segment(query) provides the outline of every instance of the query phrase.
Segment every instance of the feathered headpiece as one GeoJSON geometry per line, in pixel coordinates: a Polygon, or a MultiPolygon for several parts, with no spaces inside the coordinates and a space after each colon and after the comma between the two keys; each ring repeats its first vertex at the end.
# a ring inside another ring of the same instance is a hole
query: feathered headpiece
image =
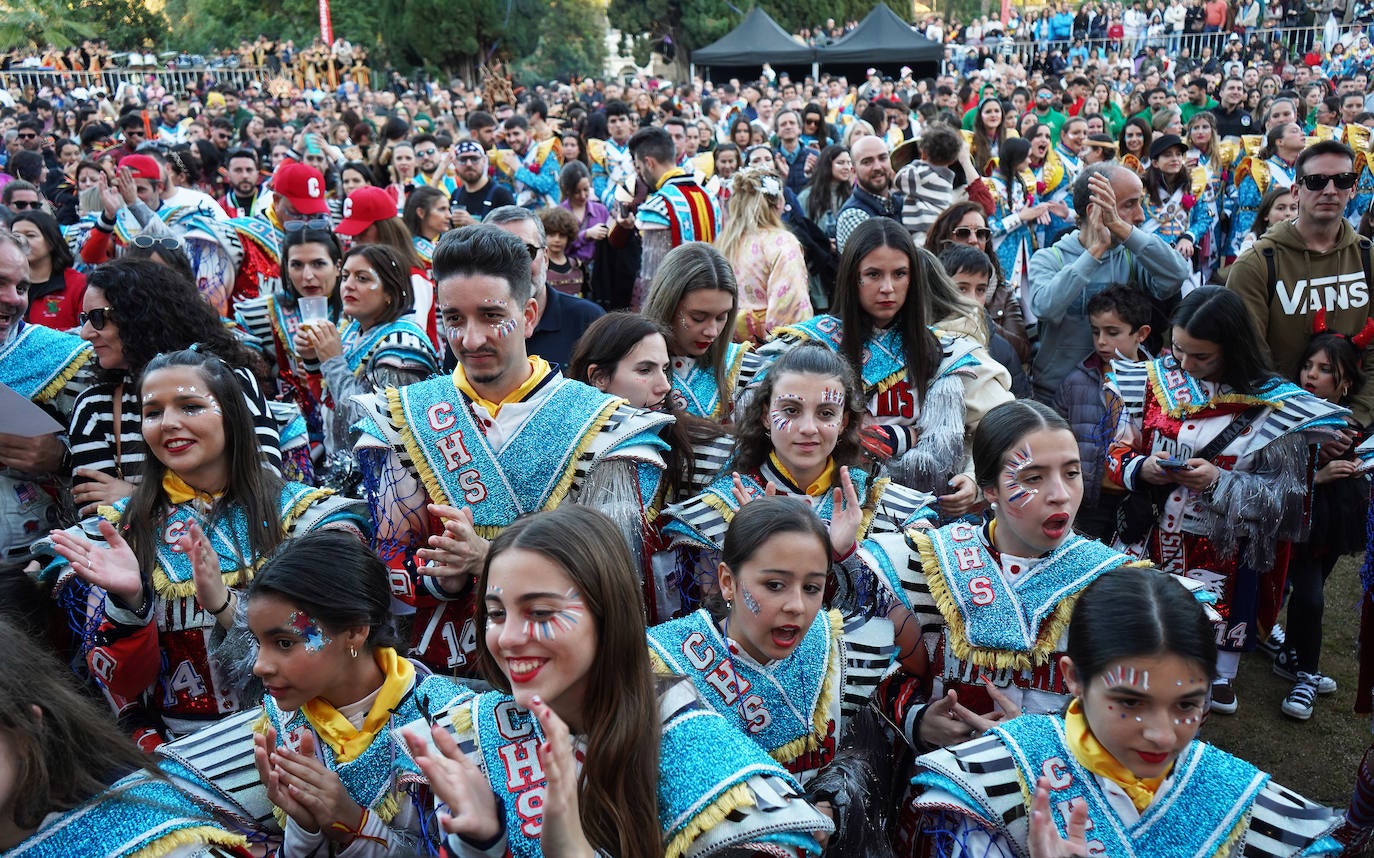
{"type": "Polygon", "coordinates": [[[1365,350],[1374,338],[1374,317],[1368,319],[1360,331],[1352,336],[1345,335],[1338,332],[1329,331],[1326,320],[1327,316],[1325,308],[1321,308],[1316,311],[1313,321],[1313,334],[1330,333],[1348,340],[1361,352],[1365,350]]]}

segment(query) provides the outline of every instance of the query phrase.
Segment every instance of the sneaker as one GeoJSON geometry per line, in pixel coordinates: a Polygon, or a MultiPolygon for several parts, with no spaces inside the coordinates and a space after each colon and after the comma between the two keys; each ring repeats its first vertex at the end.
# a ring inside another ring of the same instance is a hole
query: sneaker
{"type": "Polygon", "coordinates": [[[1215,682],[1211,685],[1211,692],[1210,711],[1217,714],[1227,715],[1234,714],[1238,709],[1238,700],[1230,680],[1223,679],[1215,682]]]}
{"type": "Polygon", "coordinates": [[[1286,640],[1286,636],[1282,625],[1275,623],[1268,637],[1263,641],[1258,644],[1258,649],[1271,657],[1275,657],[1285,648],[1286,640]]]}
{"type": "Polygon", "coordinates": [[[1281,710],[1285,715],[1300,720],[1307,720],[1312,716],[1314,700],[1318,692],[1315,677],[1304,672],[1298,672],[1299,679],[1281,705],[1281,710]]]}
{"type": "MultiPolygon", "coordinates": [[[[1289,647],[1279,652],[1273,661],[1273,674],[1297,683],[1300,676],[1305,674],[1298,668],[1296,652],[1289,647]]],[[[1315,681],[1317,693],[1323,695],[1331,694],[1338,690],[1338,685],[1335,678],[1315,672],[1308,675],[1315,681]]]]}

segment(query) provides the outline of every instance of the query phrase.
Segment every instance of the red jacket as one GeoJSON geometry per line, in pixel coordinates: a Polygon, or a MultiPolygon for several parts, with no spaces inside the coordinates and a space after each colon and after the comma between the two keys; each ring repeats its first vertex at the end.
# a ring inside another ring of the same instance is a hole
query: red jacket
{"type": "Polygon", "coordinates": [[[62,290],[32,300],[26,316],[26,321],[60,330],[69,330],[78,327],[78,316],[81,311],[86,284],[86,276],[70,266],[63,273],[65,285],[62,290]]]}

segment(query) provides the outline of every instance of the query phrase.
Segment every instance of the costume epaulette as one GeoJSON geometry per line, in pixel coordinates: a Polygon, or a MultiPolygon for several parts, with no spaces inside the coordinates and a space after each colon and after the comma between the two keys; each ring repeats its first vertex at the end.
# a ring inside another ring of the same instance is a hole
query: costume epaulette
{"type": "Polygon", "coordinates": [[[1371,140],[1371,133],[1369,128],[1359,124],[1349,124],[1344,127],[1343,142],[1357,152],[1367,151],[1371,140]]]}
{"type": "Polygon", "coordinates": [[[604,140],[595,138],[587,140],[587,149],[589,159],[595,164],[602,166],[606,166],[606,145],[604,140]]]}
{"type": "Polygon", "coordinates": [[[1065,167],[1062,160],[1052,147],[1047,154],[1042,174],[1047,194],[1056,191],[1065,178],[1065,167]]]}
{"type": "Polygon", "coordinates": [[[199,803],[210,808],[219,816],[233,821],[245,830],[274,833],[281,830],[274,816],[272,804],[254,763],[254,727],[262,712],[255,708],[226,717],[174,742],[161,745],[156,752],[161,758],[160,768],[199,803]]]}
{"type": "Polygon", "coordinates": [[[275,228],[264,219],[252,217],[231,218],[230,223],[240,240],[250,240],[255,244],[275,262],[280,260],[280,238],[275,228]]]}
{"type": "Polygon", "coordinates": [[[1253,157],[1264,147],[1264,137],[1261,135],[1242,135],[1240,138],[1241,146],[1246,154],[1253,157]]]}
{"type": "Polygon", "coordinates": [[[1149,384],[1149,374],[1147,362],[1136,362],[1113,360],[1111,373],[1115,388],[1127,413],[1134,415],[1142,414],[1149,384]]]}
{"type": "Polygon", "coordinates": [[[1209,178],[1209,174],[1206,167],[1199,165],[1191,169],[1190,174],[1190,193],[1195,197],[1201,197],[1205,191],[1209,178]]]}
{"type": "MultiPolygon", "coordinates": [[[[1022,836],[1029,833],[1029,819],[1020,781],[1020,775],[1010,749],[994,735],[987,735],[977,739],[920,756],[918,763],[922,770],[934,772],[958,783],[976,785],[976,789],[968,791],[967,797],[978,804],[978,815],[989,829],[1005,829],[1016,842],[1023,842],[1022,836]]],[[[922,808],[928,812],[937,809],[927,804],[922,808]]],[[[965,812],[971,809],[960,807],[965,812]]]]}
{"type": "Polygon", "coordinates": [[[691,159],[694,169],[697,175],[703,178],[708,179],[714,176],[715,167],[713,154],[709,152],[698,154],[691,159]]]}
{"type": "Polygon", "coordinates": [[[1313,128],[1312,134],[1309,136],[1309,140],[1313,138],[1317,140],[1326,140],[1335,139],[1337,135],[1337,128],[1328,125],[1316,124],[1313,128]]]}
{"type": "Polygon", "coordinates": [[[961,129],[960,132],[965,142],[968,146],[972,147],[974,143],[974,135],[973,131],[961,129]]]}
{"type": "Polygon", "coordinates": [[[1121,161],[1122,166],[1126,167],[1136,173],[1139,174],[1143,173],[1143,166],[1137,157],[1130,153],[1128,153],[1122,156],[1121,161]]]}
{"type": "Polygon", "coordinates": [[[1217,148],[1218,158],[1222,169],[1230,165],[1234,164],[1240,153],[1239,141],[1229,138],[1219,142],[1217,148]]]}
{"type": "MultiPolygon", "coordinates": [[[[551,152],[555,152],[555,148],[559,143],[559,139],[551,137],[537,144],[535,152],[537,164],[542,165],[547,159],[551,152]]],[[[557,158],[559,163],[562,163],[561,147],[559,148],[557,158]]]]}

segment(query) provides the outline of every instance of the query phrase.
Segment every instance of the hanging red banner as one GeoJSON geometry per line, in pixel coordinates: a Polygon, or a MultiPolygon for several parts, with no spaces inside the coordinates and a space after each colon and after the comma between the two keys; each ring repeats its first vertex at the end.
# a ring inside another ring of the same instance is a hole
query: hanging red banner
{"type": "Polygon", "coordinates": [[[319,0],[319,23],[322,40],[326,46],[332,45],[334,40],[330,13],[329,0],[319,0]]]}

